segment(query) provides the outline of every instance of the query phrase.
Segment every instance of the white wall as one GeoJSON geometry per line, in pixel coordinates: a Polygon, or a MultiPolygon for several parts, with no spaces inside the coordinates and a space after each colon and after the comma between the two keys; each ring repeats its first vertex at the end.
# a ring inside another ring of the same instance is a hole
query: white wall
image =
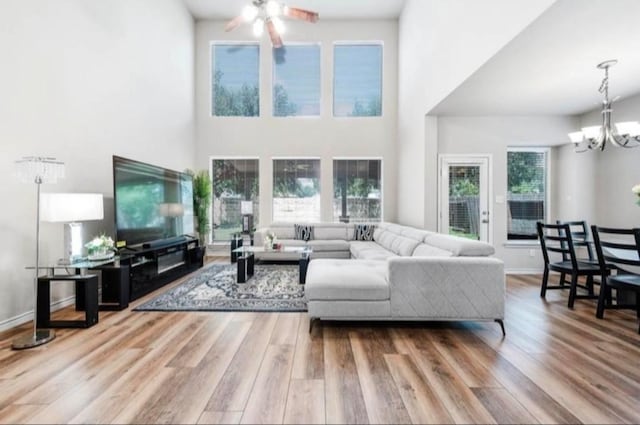
{"type": "Polygon", "coordinates": [[[398,187],[398,218],[401,223],[433,229],[436,220],[435,193],[437,174],[434,166],[437,149],[434,145],[437,139],[432,124],[424,116],[492,56],[552,4],[555,0],[541,0],[533,2],[526,0],[485,0],[480,2],[471,0],[407,0],[399,21],[399,65],[398,156],[399,160],[398,187]]]}
{"type": "MultiPolygon", "coordinates": [[[[0,50],[3,56],[0,68],[0,158],[1,198],[7,203],[0,211],[0,275],[0,328],[26,320],[33,303],[32,291],[33,273],[23,269],[35,262],[35,184],[20,184],[13,175],[13,161],[27,155],[52,156],[65,161],[67,177],[58,184],[43,186],[43,191],[99,192],[112,199],[111,156],[115,154],[180,170],[192,166],[195,154],[194,135],[193,20],[179,0],[3,0],[0,4],[0,50]]],[[[42,262],[50,262],[62,256],[63,225],[42,223],[42,262]]],[[[112,200],[106,199],[105,222],[92,225],[92,230],[113,231],[112,200]]],[[[72,293],[67,285],[59,284],[54,298],[63,298],[72,293]]]]}
{"type": "MultiPolygon", "coordinates": [[[[594,176],[595,186],[595,217],[594,224],[613,227],[640,227],[640,207],[636,203],[637,199],[631,191],[632,187],[640,183],[640,147],[633,149],[623,149],[608,145],[604,150],[585,154],[595,157],[595,171],[594,176]]],[[[612,118],[614,122],[635,121],[640,121],[640,94],[614,103],[612,118]]],[[[581,116],[581,127],[601,124],[601,109],[596,109],[581,116]]]]}
{"type": "Polygon", "coordinates": [[[224,22],[200,21],[196,24],[196,92],[197,134],[197,167],[203,169],[209,169],[210,156],[237,156],[260,157],[260,216],[262,223],[271,223],[272,157],[293,156],[321,158],[322,221],[332,221],[332,157],[383,157],[384,195],[383,213],[386,220],[396,220],[396,157],[395,153],[397,129],[397,20],[376,21],[324,21],[314,24],[287,21],[287,33],[283,36],[284,42],[321,42],[321,116],[316,118],[275,118],[271,116],[272,59],[270,42],[267,36],[261,38],[260,73],[260,117],[212,117],[210,113],[210,83],[211,79],[210,42],[223,40],[256,41],[248,24],[228,33],[224,32],[224,22]],[[384,42],[383,63],[383,116],[370,118],[332,118],[333,43],[339,41],[365,41],[370,40],[384,42]]]}
{"type": "MultiPolygon", "coordinates": [[[[568,133],[578,125],[578,121],[575,117],[555,116],[490,116],[486,117],[438,117],[438,154],[491,154],[493,174],[492,179],[493,197],[491,201],[493,234],[493,244],[496,249],[496,256],[505,262],[505,269],[509,271],[524,271],[537,270],[541,267],[542,261],[540,249],[536,242],[527,246],[516,246],[507,242],[507,202],[498,203],[494,201],[499,196],[506,200],[507,190],[507,147],[553,146],[564,143],[568,133]]],[[[565,216],[556,204],[557,188],[564,184],[559,178],[558,171],[555,166],[559,147],[553,147],[550,152],[550,191],[549,222],[565,216]]]]}

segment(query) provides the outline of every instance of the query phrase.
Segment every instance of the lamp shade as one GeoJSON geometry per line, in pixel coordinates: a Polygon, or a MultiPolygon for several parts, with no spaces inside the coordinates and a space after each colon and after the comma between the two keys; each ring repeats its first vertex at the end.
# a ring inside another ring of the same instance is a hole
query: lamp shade
{"type": "Polygon", "coordinates": [[[104,218],[103,203],[103,195],[94,193],[43,193],[40,204],[40,216],[42,221],[53,222],[73,222],[95,220],[101,220],[104,218]]]}
{"type": "Polygon", "coordinates": [[[253,214],[253,206],[252,201],[241,201],[241,214],[245,215],[252,214],[253,214]]]}

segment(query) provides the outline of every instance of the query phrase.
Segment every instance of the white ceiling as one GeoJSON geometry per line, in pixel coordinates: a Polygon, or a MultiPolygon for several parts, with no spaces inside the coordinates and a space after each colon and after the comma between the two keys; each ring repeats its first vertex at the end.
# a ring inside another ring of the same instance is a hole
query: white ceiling
{"type": "MultiPolygon", "coordinates": [[[[289,6],[315,11],[319,13],[321,19],[385,19],[398,18],[406,0],[281,0],[289,6]]],[[[250,4],[250,0],[182,0],[194,17],[199,20],[210,19],[230,19],[239,15],[245,5],[250,4]]]]}
{"type": "Polygon", "coordinates": [[[599,107],[602,96],[598,91],[604,72],[596,68],[597,63],[610,59],[618,59],[618,64],[610,69],[610,97],[626,97],[640,92],[640,0],[559,0],[429,113],[443,115],[529,115],[579,114],[599,107]]]}

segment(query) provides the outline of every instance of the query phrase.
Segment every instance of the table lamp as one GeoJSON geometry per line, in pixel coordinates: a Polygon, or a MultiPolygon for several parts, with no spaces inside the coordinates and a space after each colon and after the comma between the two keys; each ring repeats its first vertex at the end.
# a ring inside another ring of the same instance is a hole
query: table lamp
{"type": "Polygon", "coordinates": [[[253,205],[252,201],[241,201],[242,226],[242,233],[251,233],[253,225],[253,205]]]}
{"type": "Polygon", "coordinates": [[[59,264],[72,264],[82,259],[83,243],[82,226],[81,221],[102,220],[104,216],[103,207],[103,198],[102,194],[90,193],[46,193],[42,195],[41,206],[41,220],[49,222],[59,222],[66,223],[64,237],[65,257],[59,261],[59,264]]]}

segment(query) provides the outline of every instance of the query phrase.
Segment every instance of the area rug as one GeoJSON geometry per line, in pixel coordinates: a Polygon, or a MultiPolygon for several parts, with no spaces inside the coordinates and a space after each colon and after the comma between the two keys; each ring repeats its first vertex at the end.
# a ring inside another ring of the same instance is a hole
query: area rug
{"type": "Polygon", "coordinates": [[[297,265],[256,265],[254,275],[244,284],[236,283],[237,264],[213,264],[202,270],[182,284],[135,308],[134,311],[248,311],[271,312],[302,312],[307,311],[307,304],[304,295],[304,285],[299,285],[299,273],[297,265]]]}

